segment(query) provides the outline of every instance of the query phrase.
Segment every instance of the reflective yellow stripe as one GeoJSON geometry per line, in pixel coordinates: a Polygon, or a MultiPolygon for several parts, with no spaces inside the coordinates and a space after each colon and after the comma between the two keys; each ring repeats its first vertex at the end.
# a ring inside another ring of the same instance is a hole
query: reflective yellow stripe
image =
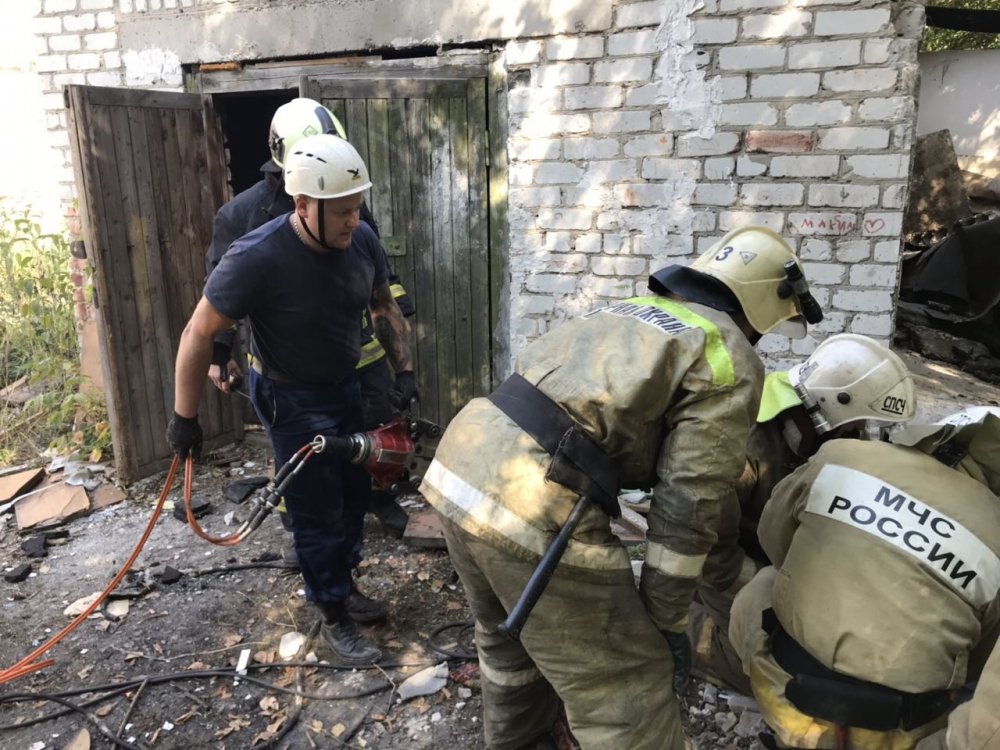
{"type": "Polygon", "coordinates": [[[386,356],[386,352],[378,339],[373,339],[361,346],[361,357],[356,368],[359,369],[365,367],[377,361],[386,356]]]}
{"type": "Polygon", "coordinates": [[[671,300],[657,296],[634,298],[626,301],[635,304],[656,307],[665,311],[685,324],[703,329],[706,336],[706,358],[713,374],[713,384],[718,385],[731,385],[735,383],[735,369],[718,327],[710,321],[671,300]]]}
{"type": "Polygon", "coordinates": [[[769,421],[782,412],[792,407],[801,405],[801,401],[791,385],[788,372],[783,371],[766,374],[760,406],[756,422],[761,423],[769,421]]]}
{"type": "MultiPolygon", "coordinates": [[[[470,533],[477,535],[478,527],[485,527],[541,557],[553,535],[532,525],[490,496],[475,488],[435,459],[430,465],[422,481],[440,495],[444,503],[428,500],[440,512],[470,533]]],[[[562,558],[567,565],[598,570],[614,570],[631,569],[629,558],[622,546],[590,545],[571,539],[562,558]]]]}
{"type": "Polygon", "coordinates": [[[390,289],[393,297],[396,299],[406,295],[407,293],[404,287],[400,283],[390,284],[390,289]]]}
{"type": "Polygon", "coordinates": [[[506,687],[522,687],[537,681],[541,678],[541,672],[535,667],[523,670],[511,671],[503,671],[492,668],[485,660],[479,659],[479,669],[484,678],[496,685],[506,687]]]}
{"type": "Polygon", "coordinates": [[[649,541],[644,564],[665,575],[680,578],[696,578],[700,575],[707,556],[706,554],[688,555],[676,552],[658,543],[649,541]]]}

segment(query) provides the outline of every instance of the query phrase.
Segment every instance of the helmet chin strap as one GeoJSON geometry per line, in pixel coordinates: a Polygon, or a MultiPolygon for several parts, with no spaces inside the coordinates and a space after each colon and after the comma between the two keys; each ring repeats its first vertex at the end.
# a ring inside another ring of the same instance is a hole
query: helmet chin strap
{"type": "Polygon", "coordinates": [[[325,213],[324,209],[325,199],[317,199],[318,211],[318,221],[319,237],[315,236],[310,229],[307,222],[303,221],[300,222],[308,236],[323,248],[327,250],[337,250],[338,248],[327,244],[325,241],[325,213]]]}

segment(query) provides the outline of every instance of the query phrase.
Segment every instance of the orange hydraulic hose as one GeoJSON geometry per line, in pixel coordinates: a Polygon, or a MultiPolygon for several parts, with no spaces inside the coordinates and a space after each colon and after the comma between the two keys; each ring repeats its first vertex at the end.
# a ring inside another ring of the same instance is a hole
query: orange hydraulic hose
{"type": "Polygon", "coordinates": [[[96,610],[111,592],[115,589],[134,563],[154,528],[173,483],[179,466],[179,459],[175,456],[170,466],[165,483],[151,518],[131,555],[119,572],[96,600],[61,631],[44,644],[12,666],[0,672],[0,685],[1,685],[53,664],[55,660],[49,659],[43,662],[33,663],[38,658],[75,629],[91,614],[96,610]]]}

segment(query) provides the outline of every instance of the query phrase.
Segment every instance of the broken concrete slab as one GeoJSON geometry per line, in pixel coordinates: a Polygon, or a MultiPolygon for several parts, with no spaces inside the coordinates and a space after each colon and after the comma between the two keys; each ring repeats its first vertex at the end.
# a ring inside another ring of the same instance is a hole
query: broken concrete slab
{"type": "Polygon", "coordinates": [[[956,156],[950,130],[940,130],[918,138],[913,147],[909,200],[903,223],[903,233],[906,238],[922,233],[951,226],[956,222],[970,215],[972,211],[956,156]]]}
{"type": "Polygon", "coordinates": [[[116,486],[108,483],[104,483],[91,493],[92,508],[96,511],[118,503],[124,500],[126,496],[124,492],[116,486]]]}
{"type": "Polygon", "coordinates": [[[86,513],[90,507],[89,497],[83,487],[72,487],[61,483],[45,488],[39,492],[20,498],[15,506],[16,522],[19,530],[44,525],[54,525],[70,520],[86,513]]]}
{"type": "Polygon", "coordinates": [[[0,504],[7,502],[32,489],[41,479],[44,475],[44,468],[37,468],[23,471],[6,476],[0,478],[0,504]]]}
{"type": "Polygon", "coordinates": [[[415,547],[438,549],[446,549],[446,544],[439,516],[436,511],[427,511],[410,515],[409,520],[403,535],[403,541],[415,547]]]}

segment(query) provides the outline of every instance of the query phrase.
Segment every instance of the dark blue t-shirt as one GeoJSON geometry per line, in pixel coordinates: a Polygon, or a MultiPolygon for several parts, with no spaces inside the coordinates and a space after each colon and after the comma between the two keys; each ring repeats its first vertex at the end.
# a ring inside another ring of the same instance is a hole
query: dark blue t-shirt
{"type": "Polygon", "coordinates": [[[372,229],[362,222],[354,233],[349,249],[315,252],[298,239],[286,214],[268,222],[234,242],[205,283],[204,294],[213,307],[224,316],[235,319],[249,318],[255,354],[269,367],[295,381],[305,383],[331,383],[341,381],[353,371],[360,357],[360,319],[370,300],[373,288],[387,281],[388,271],[385,253],[372,229]]]}

